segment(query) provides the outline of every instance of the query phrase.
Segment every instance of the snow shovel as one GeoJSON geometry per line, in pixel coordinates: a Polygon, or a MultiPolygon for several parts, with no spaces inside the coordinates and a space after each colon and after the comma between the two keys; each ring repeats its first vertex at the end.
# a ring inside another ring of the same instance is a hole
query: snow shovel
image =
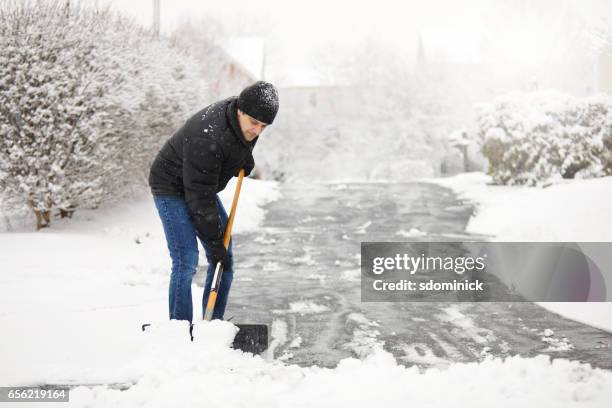
{"type": "MultiPolygon", "coordinates": [[[[236,324],[239,330],[235,337],[232,347],[247,352],[258,354],[266,350],[268,346],[268,329],[267,325],[255,324],[236,324]]],[[[219,261],[216,266],[204,316],[204,321],[211,321],[223,272],[223,265],[219,261]]],[[[244,169],[241,168],[236,188],[229,217],[224,236],[224,245],[227,250],[231,236],[231,231],[244,175],[244,169]]]]}

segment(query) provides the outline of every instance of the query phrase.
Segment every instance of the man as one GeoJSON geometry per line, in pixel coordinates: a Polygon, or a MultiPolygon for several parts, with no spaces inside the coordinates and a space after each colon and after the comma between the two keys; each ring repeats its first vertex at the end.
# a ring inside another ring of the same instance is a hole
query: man
{"type": "Polygon", "coordinates": [[[169,291],[169,307],[170,319],[193,321],[191,286],[198,262],[197,236],[205,249],[208,267],[203,298],[203,311],[206,307],[216,264],[221,261],[224,270],[212,319],[222,319],[224,314],[233,277],[233,261],[231,240],[227,251],[223,244],[223,235],[229,218],[217,194],[223,190],[232,176],[236,176],[243,167],[247,176],[254,167],[252,151],[261,132],[273,122],[278,110],[278,94],[273,84],[259,81],[241,91],[239,97],[231,97],[208,106],[191,117],[164,145],[153,162],[149,177],[149,183],[163,227],[172,263],[169,291]]]}

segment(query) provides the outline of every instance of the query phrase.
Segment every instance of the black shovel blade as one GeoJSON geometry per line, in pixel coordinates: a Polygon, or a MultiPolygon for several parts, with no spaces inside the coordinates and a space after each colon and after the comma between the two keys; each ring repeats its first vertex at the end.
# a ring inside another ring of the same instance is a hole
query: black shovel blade
{"type": "Polygon", "coordinates": [[[239,330],[234,339],[232,347],[239,350],[255,354],[260,354],[268,348],[268,326],[263,324],[236,324],[239,330]]]}

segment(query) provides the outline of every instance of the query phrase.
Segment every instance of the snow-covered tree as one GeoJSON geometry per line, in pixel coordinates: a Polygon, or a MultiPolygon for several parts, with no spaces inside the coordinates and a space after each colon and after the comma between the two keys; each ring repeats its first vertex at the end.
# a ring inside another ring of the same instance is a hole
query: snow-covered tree
{"type": "Polygon", "coordinates": [[[195,67],[189,59],[162,43],[154,41],[152,35],[105,9],[95,10],[72,5],[69,1],[15,1],[3,3],[0,14],[0,193],[11,196],[11,203],[17,197],[35,213],[38,228],[49,225],[52,210],[59,210],[62,216],[69,215],[77,208],[94,207],[105,200],[123,194],[131,184],[140,180],[157,147],[198,103],[204,92],[193,74],[195,67]]]}
{"type": "Polygon", "coordinates": [[[36,215],[38,227],[48,224],[51,209],[71,210],[77,206],[95,201],[101,190],[101,177],[92,171],[104,155],[100,140],[103,136],[96,130],[104,126],[104,108],[105,80],[94,55],[95,39],[90,33],[95,29],[93,19],[66,4],[58,2],[47,6],[40,3],[13,3],[1,10],[0,61],[0,131],[2,135],[1,163],[3,176],[1,180],[2,189],[10,194],[21,195],[36,215]],[[74,180],[77,173],[82,173],[80,179],[74,180]]]}
{"type": "Polygon", "coordinates": [[[130,185],[146,183],[146,178],[152,160],[164,141],[192,114],[203,107],[210,98],[205,82],[199,78],[199,65],[189,56],[178,50],[170,48],[165,43],[156,41],[143,41],[134,49],[137,53],[131,63],[125,65],[129,78],[109,96],[116,108],[121,111],[121,115],[115,118],[114,131],[120,134],[120,154],[117,158],[126,174],[125,178],[130,185]]]}

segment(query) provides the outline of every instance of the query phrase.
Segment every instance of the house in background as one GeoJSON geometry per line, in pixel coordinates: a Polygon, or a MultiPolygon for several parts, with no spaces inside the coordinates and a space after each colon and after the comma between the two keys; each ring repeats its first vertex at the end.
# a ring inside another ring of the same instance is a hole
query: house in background
{"type": "Polygon", "coordinates": [[[597,91],[612,94],[612,40],[607,45],[602,51],[599,56],[597,70],[597,91]]]}
{"type": "Polygon", "coordinates": [[[264,79],[265,53],[265,44],[263,38],[249,37],[233,37],[222,40],[216,47],[221,55],[219,71],[210,84],[210,89],[215,96],[224,97],[235,95],[242,89],[247,86],[260,79],[264,79]]]}

